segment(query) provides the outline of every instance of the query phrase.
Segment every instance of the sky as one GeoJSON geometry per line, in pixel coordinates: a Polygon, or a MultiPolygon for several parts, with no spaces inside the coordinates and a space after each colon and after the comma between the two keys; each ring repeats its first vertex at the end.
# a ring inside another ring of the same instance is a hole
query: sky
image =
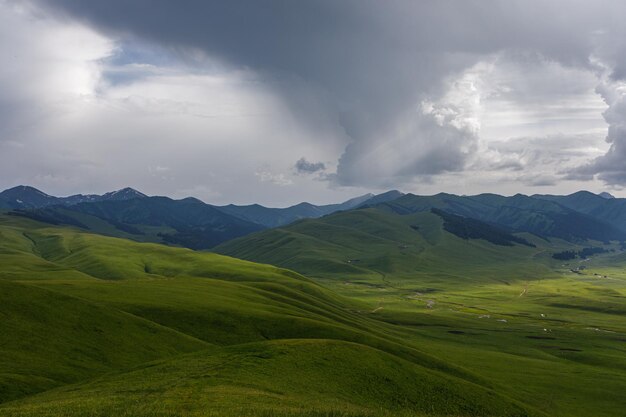
{"type": "Polygon", "coordinates": [[[418,194],[538,193],[566,194],[583,189],[626,196],[626,1],[537,0],[341,1],[228,0],[106,0],[0,0],[0,188],[28,184],[51,194],[101,193],[129,186],[148,194],[179,198],[193,196],[212,204],[234,203],[285,206],[299,202],[332,203],[366,193],[397,189],[418,194]]]}

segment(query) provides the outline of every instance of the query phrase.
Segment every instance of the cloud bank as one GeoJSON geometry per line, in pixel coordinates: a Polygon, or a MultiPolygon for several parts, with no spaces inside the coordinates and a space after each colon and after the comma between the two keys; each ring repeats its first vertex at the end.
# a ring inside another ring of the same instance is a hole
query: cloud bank
{"type": "Polygon", "coordinates": [[[1,51],[20,50],[19,57],[0,70],[0,85],[6,93],[0,102],[3,177],[63,191],[105,190],[113,186],[134,185],[149,192],[178,195],[192,189],[202,190],[199,197],[215,201],[259,201],[288,203],[312,196],[329,201],[361,190],[395,188],[421,192],[442,189],[453,192],[530,191],[535,187],[570,190],[587,185],[621,187],[626,183],[626,114],[623,96],[626,71],[626,33],[614,16],[624,15],[626,5],[619,1],[582,2],[574,1],[463,1],[419,2],[332,1],[286,2],[269,0],[216,2],[151,0],[92,2],[73,0],[15,2],[0,1],[1,51]]]}

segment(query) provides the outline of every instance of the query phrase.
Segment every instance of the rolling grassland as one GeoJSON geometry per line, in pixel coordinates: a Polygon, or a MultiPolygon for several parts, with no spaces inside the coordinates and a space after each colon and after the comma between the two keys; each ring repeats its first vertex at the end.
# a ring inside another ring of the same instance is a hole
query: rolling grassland
{"type": "Polygon", "coordinates": [[[7,216],[1,218],[0,281],[3,291],[0,349],[2,359],[0,416],[85,416],[282,415],[286,416],[357,415],[493,415],[530,416],[544,413],[504,394],[481,376],[437,356],[410,329],[382,321],[367,312],[367,302],[352,301],[296,273],[268,265],[260,265],[218,255],[94,235],[7,216]]]}

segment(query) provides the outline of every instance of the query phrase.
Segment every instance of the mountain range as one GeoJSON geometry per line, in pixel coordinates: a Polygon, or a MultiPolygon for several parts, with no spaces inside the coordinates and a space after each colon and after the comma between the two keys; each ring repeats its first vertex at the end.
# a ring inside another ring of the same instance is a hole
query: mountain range
{"type": "Polygon", "coordinates": [[[57,205],[63,205],[67,206],[87,202],[116,201],[127,200],[146,197],[146,195],[129,187],[106,193],[102,195],[92,194],[85,195],[81,194],[72,195],[67,197],[57,197],[49,195],[33,187],[20,185],[0,192],[0,208],[22,209],[25,208],[40,208],[57,205]]]}
{"type": "MultiPolygon", "coordinates": [[[[482,194],[474,196],[463,196],[442,193],[432,196],[420,196],[408,194],[392,201],[379,204],[378,208],[400,214],[405,214],[431,210],[435,208],[459,215],[480,220],[516,232],[528,232],[544,237],[554,237],[568,240],[589,239],[602,241],[623,240],[626,236],[626,223],[617,222],[602,213],[595,215],[589,214],[548,199],[527,196],[520,194],[508,197],[494,194],[482,194]]],[[[626,201],[621,199],[607,199],[597,196],[606,205],[615,202],[626,201]]]]}
{"type": "Polygon", "coordinates": [[[532,196],[536,198],[554,202],[568,208],[602,220],[617,227],[622,230],[626,230],[626,199],[620,198],[607,198],[601,194],[595,194],[585,191],[578,192],[567,196],[549,195],[538,195],[532,196]]]}
{"type": "Polygon", "coordinates": [[[530,233],[543,238],[556,238],[572,241],[594,240],[604,242],[626,240],[626,199],[616,198],[608,194],[600,195],[582,191],[567,196],[549,195],[525,195],[503,196],[495,194],[464,196],[442,193],[430,196],[407,194],[394,190],[377,195],[367,194],[337,204],[317,205],[305,202],[285,208],[271,208],[256,204],[215,206],[190,197],[178,201],[167,197],[148,196],[129,187],[101,195],[74,195],[67,197],[55,197],[29,186],[19,186],[0,192],[0,207],[14,214],[53,224],[66,224],[106,235],[129,238],[134,240],[172,244],[197,249],[208,249],[227,241],[269,228],[284,227],[303,219],[320,218],[338,212],[348,212],[368,208],[372,208],[402,216],[436,209],[445,215],[461,216],[483,222],[484,227],[495,227],[503,233],[530,233]]]}
{"type": "Polygon", "coordinates": [[[17,186],[0,193],[0,206],[13,214],[56,225],[65,224],[92,231],[96,233],[142,241],[165,243],[197,249],[207,249],[225,241],[271,227],[278,227],[303,218],[317,218],[337,211],[348,210],[372,202],[388,201],[404,195],[398,191],[391,191],[380,195],[368,194],[337,204],[319,206],[304,202],[287,208],[268,208],[257,204],[245,206],[229,205],[220,207],[208,204],[191,197],[179,200],[157,196],[148,196],[130,187],[100,195],[74,195],[67,197],[54,197],[30,186],[17,186]]]}
{"type": "Polygon", "coordinates": [[[307,218],[316,218],[336,212],[348,210],[367,205],[374,205],[380,203],[394,200],[404,195],[404,194],[396,190],[392,190],[379,195],[375,195],[370,193],[351,199],[339,204],[319,205],[315,205],[305,202],[286,208],[269,208],[256,204],[244,206],[229,205],[218,207],[222,211],[252,222],[260,224],[267,227],[277,227],[286,225],[300,219],[307,218]]]}

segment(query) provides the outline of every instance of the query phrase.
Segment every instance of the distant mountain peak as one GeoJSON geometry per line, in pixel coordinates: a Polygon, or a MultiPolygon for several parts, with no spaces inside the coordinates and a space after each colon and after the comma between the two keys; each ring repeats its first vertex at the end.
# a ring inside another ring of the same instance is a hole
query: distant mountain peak
{"type": "MultiPolygon", "coordinates": [[[[453,194],[445,192],[439,192],[439,193],[432,195],[435,197],[458,197],[454,194],[453,194]]],[[[419,195],[411,194],[410,195],[418,196],[419,195]]]]}
{"type": "Polygon", "coordinates": [[[130,187],[126,187],[119,190],[111,192],[110,194],[114,195],[119,194],[133,194],[146,197],[146,195],[130,187]]]}
{"type": "Polygon", "coordinates": [[[302,202],[290,207],[293,208],[316,208],[318,207],[308,202],[302,202]]]}
{"type": "Polygon", "coordinates": [[[389,191],[375,195],[365,201],[360,205],[361,207],[366,206],[373,206],[377,204],[385,203],[400,198],[406,194],[396,190],[391,190],[389,191]]]}
{"type": "Polygon", "coordinates": [[[102,200],[125,200],[137,198],[144,198],[148,196],[130,187],[126,187],[119,190],[114,191],[106,193],[102,196],[102,200]]]}
{"type": "Polygon", "coordinates": [[[21,185],[19,185],[8,189],[2,192],[5,193],[9,194],[14,193],[32,193],[37,194],[43,197],[49,197],[51,196],[31,186],[21,185]]]}
{"type": "Polygon", "coordinates": [[[359,204],[375,196],[376,195],[372,193],[368,193],[363,195],[355,197],[345,201],[339,205],[351,206],[351,207],[359,204]]]}
{"type": "Polygon", "coordinates": [[[601,197],[607,199],[615,199],[615,197],[611,194],[607,192],[602,192],[598,194],[601,197]]]}
{"type": "MultiPolygon", "coordinates": [[[[186,197],[179,201],[182,201],[190,203],[199,204],[197,203],[203,204],[207,204],[205,203],[199,199],[194,197],[186,197]]],[[[168,197],[164,197],[167,198],[168,200],[172,200],[168,197]]]]}
{"type": "Polygon", "coordinates": [[[146,195],[132,188],[128,187],[115,191],[109,192],[103,195],[91,194],[77,194],[65,197],[58,197],[47,194],[31,186],[21,185],[0,192],[0,206],[11,209],[40,208],[58,205],[69,206],[82,203],[87,203],[103,201],[117,201],[128,200],[147,197],[146,195]]]}
{"type": "Polygon", "coordinates": [[[0,203],[3,203],[11,208],[30,208],[50,205],[56,203],[58,199],[30,186],[20,185],[0,192],[0,203]]]}
{"type": "Polygon", "coordinates": [[[380,194],[377,194],[376,197],[383,197],[397,196],[399,197],[404,195],[404,193],[398,190],[397,190],[393,189],[395,190],[390,190],[380,194]]]}

